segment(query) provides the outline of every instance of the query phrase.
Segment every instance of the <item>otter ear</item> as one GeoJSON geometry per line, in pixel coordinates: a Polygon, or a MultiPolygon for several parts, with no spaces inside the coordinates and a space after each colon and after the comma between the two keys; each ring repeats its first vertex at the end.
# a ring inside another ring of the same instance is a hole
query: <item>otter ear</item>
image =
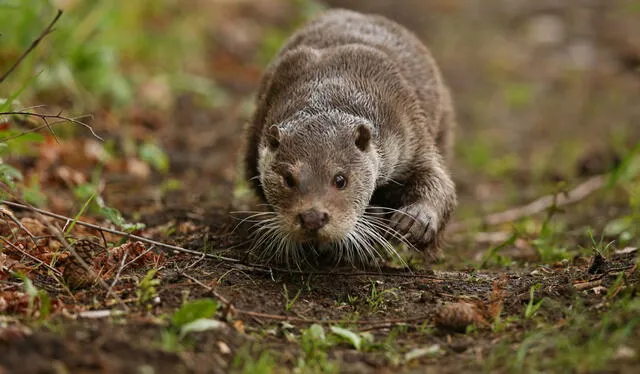
{"type": "Polygon", "coordinates": [[[280,143],[280,131],[277,125],[273,125],[269,127],[269,128],[266,135],[269,147],[273,150],[275,150],[279,147],[280,143]]]}
{"type": "Polygon", "coordinates": [[[355,145],[362,151],[366,151],[369,147],[370,142],[371,138],[371,130],[369,126],[361,124],[357,126],[356,133],[355,145]]]}

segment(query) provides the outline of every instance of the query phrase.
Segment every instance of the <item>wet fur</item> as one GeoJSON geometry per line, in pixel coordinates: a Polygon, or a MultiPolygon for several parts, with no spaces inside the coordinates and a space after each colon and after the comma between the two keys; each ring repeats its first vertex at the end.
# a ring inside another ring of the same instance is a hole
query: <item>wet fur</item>
{"type": "MultiPolygon", "coordinates": [[[[456,205],[455,188],[446,166],[451,150],[455,120],[450,96],[437,67],[427,48],[410,32],[386,18],[343,10],[331,10],[313,20],[293,35],[264,73],[257,99],[257,107],[247,132],[248,141],[245,161],[247,177],[260,198],[266,199],[264,187],[259,180],[268,162],[261,158],[260,151],[264,146],[270,126],[281,124],[292,126],[307,120],[337,122],[335,118],[361,119],[372,125],[372,146],[375,151],[369,162],[377,163],[375,169],[375,190],[371,196],[363,192],[358,198],[366,200],[371,205],[400,209],[416,206],[412,214],[425,213],[423,218],[430,222],[434,235],[424,235],[425,240],[414,237],[412,241],[426,250],[439,248],[443,231],[456,205]]],[[[307,127],[309,144],[298,144],[300,154],[306,153],[313,143],[335,148],[331,154],[339,156],[342,149],[327,142],[329,132],[339,130],[340,122],[324,127],[307,127]]],[[[401,216],[395,216],[393,223],[399,228],[401,216]]],[[[413,236],[421,236],[414,226],[404,231],[416,230],[413,236]]],[[[274,205],[287,204],[285,200],[274,205]]]]}

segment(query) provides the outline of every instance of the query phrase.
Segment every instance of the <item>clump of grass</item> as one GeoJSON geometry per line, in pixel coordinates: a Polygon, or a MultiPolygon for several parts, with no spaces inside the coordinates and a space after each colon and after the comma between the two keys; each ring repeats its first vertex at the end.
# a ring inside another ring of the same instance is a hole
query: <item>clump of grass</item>
{"type": "Polygon", "coordinates": [[[371,281],[370,292],[366,299],[367,303],[372,311],[378,311],[384,308],[386,304],[386,297],[390,295],[397,298],[396,290],[395,288],[380,290],[378,289],[376,281],[371,281]]]}
{"type": "Polygon", "coordinates": [[[610,308],[605,314],[590,310],[578,303],[568,310],[565,322],[560,330],[557,326],[546,325],[540,326],[535,331],[528,333],[524,339],[514,347],[513,343],[506,343],[493,347],[486,363],[486,369],[490,371],[501,369],[516,372],[567,372],[584,373],[604,369],[608,363],[615,359],[617,351],[622,347],[638,347],[637,342],[640,337],[640,299],[633,297],[631,291],[611,304],[610,308]]]}
{"type": "Polygon", "coordinates": [[[531,286],[529,294],[529,301],[526,307],[524,312],[524,316],[525,320],[531,319],[542,305],[544,299],[540,299],[540,300],[536,302],[535,297],[535,292],[541,288],[541,284],[536,284],[531,286]]]}
{"type": "Polygon", "coordinates": [[[160,280],[155,278],[157,270],[155,269],[150,269],[146,274],[140,281],[136,290],[137,301],[139,305],[145,306],[146,308],[150,310],[158,296],[157,286],[161,284],[160,280]]]}
{"type": "Polygon", "coordinates": [[[298,299],[301,294],[302,290],[302,288],[300,288],[292,298],[289,294],[289,293],[288,289],[286,285],[283,285],[283,295],[285,302],[285,311],[290,311],[298,299]]]}
{"type": "Polygon", "coordinates": [[[328,339],[323,327],[317,324],[313,324],[308,328],[301,331],[300,346],[303,354],[298,360],[296,365],[297,369],[304,373],[331,373],[338,372],[338,368],[335,363],[330,361],[328,355],[328,349],[332,346],[332,342],[328,339]]]}

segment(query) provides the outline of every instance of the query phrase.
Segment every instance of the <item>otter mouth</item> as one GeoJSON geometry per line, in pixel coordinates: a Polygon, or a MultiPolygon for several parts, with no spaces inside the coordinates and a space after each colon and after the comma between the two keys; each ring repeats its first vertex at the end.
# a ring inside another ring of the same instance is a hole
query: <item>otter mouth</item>
{"type": "Polygon", "coordinates": [[[294,240],[300,244],[327,244],[331,243],[335,241],[323,233],[318,231],[312,230],[299,230],[293,237],[294,240]]]}

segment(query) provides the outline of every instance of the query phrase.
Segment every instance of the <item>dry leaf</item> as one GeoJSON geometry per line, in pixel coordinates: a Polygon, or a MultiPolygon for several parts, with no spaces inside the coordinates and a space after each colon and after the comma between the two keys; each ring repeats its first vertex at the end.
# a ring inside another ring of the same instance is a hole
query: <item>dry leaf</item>
{"type": "Polygon", "coordinates": [[[245,332],[245,328],[244,323],[242,320],[236,320],[234,321],[233,322],[233,326],[237,332],[243,333],[245,332]]]}

